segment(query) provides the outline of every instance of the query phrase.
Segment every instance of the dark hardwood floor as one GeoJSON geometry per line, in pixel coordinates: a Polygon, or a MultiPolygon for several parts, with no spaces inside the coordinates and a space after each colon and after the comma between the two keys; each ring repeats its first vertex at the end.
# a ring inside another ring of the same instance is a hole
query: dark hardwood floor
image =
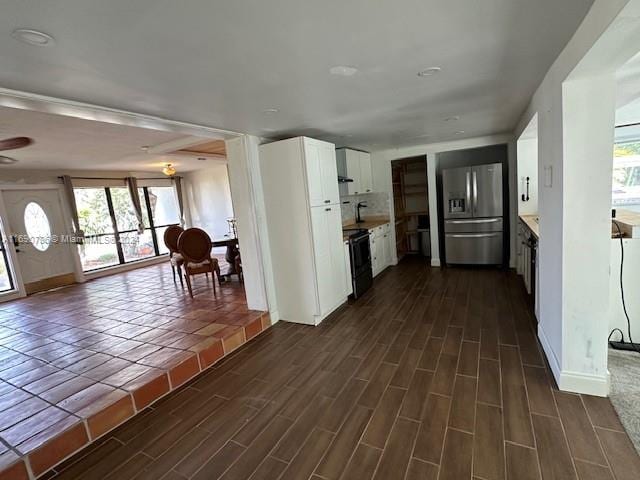
{"type": "Polygon", "coordinates": [[[495,270],[432,269],[414,259],[392,268],[376,279],[374,288],[362,299],[345,307],[316,328],[280,322],[221,363],[139,415],[57,469],[55,479],[243,479],[438,479],[443,480],[640,479],[640,460],[607,399],[557,392],[538,348],[520,280],[512,274],[495,270]]]}

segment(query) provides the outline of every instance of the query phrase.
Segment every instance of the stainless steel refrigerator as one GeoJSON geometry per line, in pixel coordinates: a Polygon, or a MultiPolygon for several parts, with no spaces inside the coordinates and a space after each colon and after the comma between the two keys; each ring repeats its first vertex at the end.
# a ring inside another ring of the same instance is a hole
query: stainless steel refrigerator
{"type": "Polygon", "coordinates": [[[444,218],[445,248],[446,264],[493,265],[503,264],[503,190],[502,167],[500,163],[485,165],[447,169],[442,170],[442,187],[444,218]]]}

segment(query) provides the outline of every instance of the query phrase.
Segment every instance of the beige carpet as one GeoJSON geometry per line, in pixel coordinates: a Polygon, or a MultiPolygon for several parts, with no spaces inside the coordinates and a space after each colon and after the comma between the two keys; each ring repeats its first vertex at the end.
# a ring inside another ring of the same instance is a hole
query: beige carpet
{"type": "Polygon", "coordinates": [[[611,377],[611,384],[610,399],[638,452],[640,453],[640,354],[633,352],[627,352],[609,349],[608,362],[608,367],[611,377]]]}

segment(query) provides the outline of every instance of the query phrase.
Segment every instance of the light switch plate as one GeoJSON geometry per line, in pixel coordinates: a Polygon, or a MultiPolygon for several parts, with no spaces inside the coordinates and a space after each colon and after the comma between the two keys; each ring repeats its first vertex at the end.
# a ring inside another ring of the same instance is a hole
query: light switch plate
{"type": "Polygon", "coordinates": [[[548,188],[552,188],[553,178],[553,172],[551,164],[546,166],[544,166],[544,186],[548,188]]]}

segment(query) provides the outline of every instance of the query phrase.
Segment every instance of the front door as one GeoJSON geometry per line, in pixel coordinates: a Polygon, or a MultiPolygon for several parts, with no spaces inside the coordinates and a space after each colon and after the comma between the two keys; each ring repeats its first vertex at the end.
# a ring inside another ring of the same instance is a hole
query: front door
{"type": "Polygon", "coordinates": [[[7,190],[2,193],[8,217],[7,237],[12,240],[16,248],[18,263],[25,289],[27,294],[74,283],[74,265],[71,253],[71,244],[63,238],[69,234],[64,218],[59,191],[55,189],[27,190],[7,190]]]}

